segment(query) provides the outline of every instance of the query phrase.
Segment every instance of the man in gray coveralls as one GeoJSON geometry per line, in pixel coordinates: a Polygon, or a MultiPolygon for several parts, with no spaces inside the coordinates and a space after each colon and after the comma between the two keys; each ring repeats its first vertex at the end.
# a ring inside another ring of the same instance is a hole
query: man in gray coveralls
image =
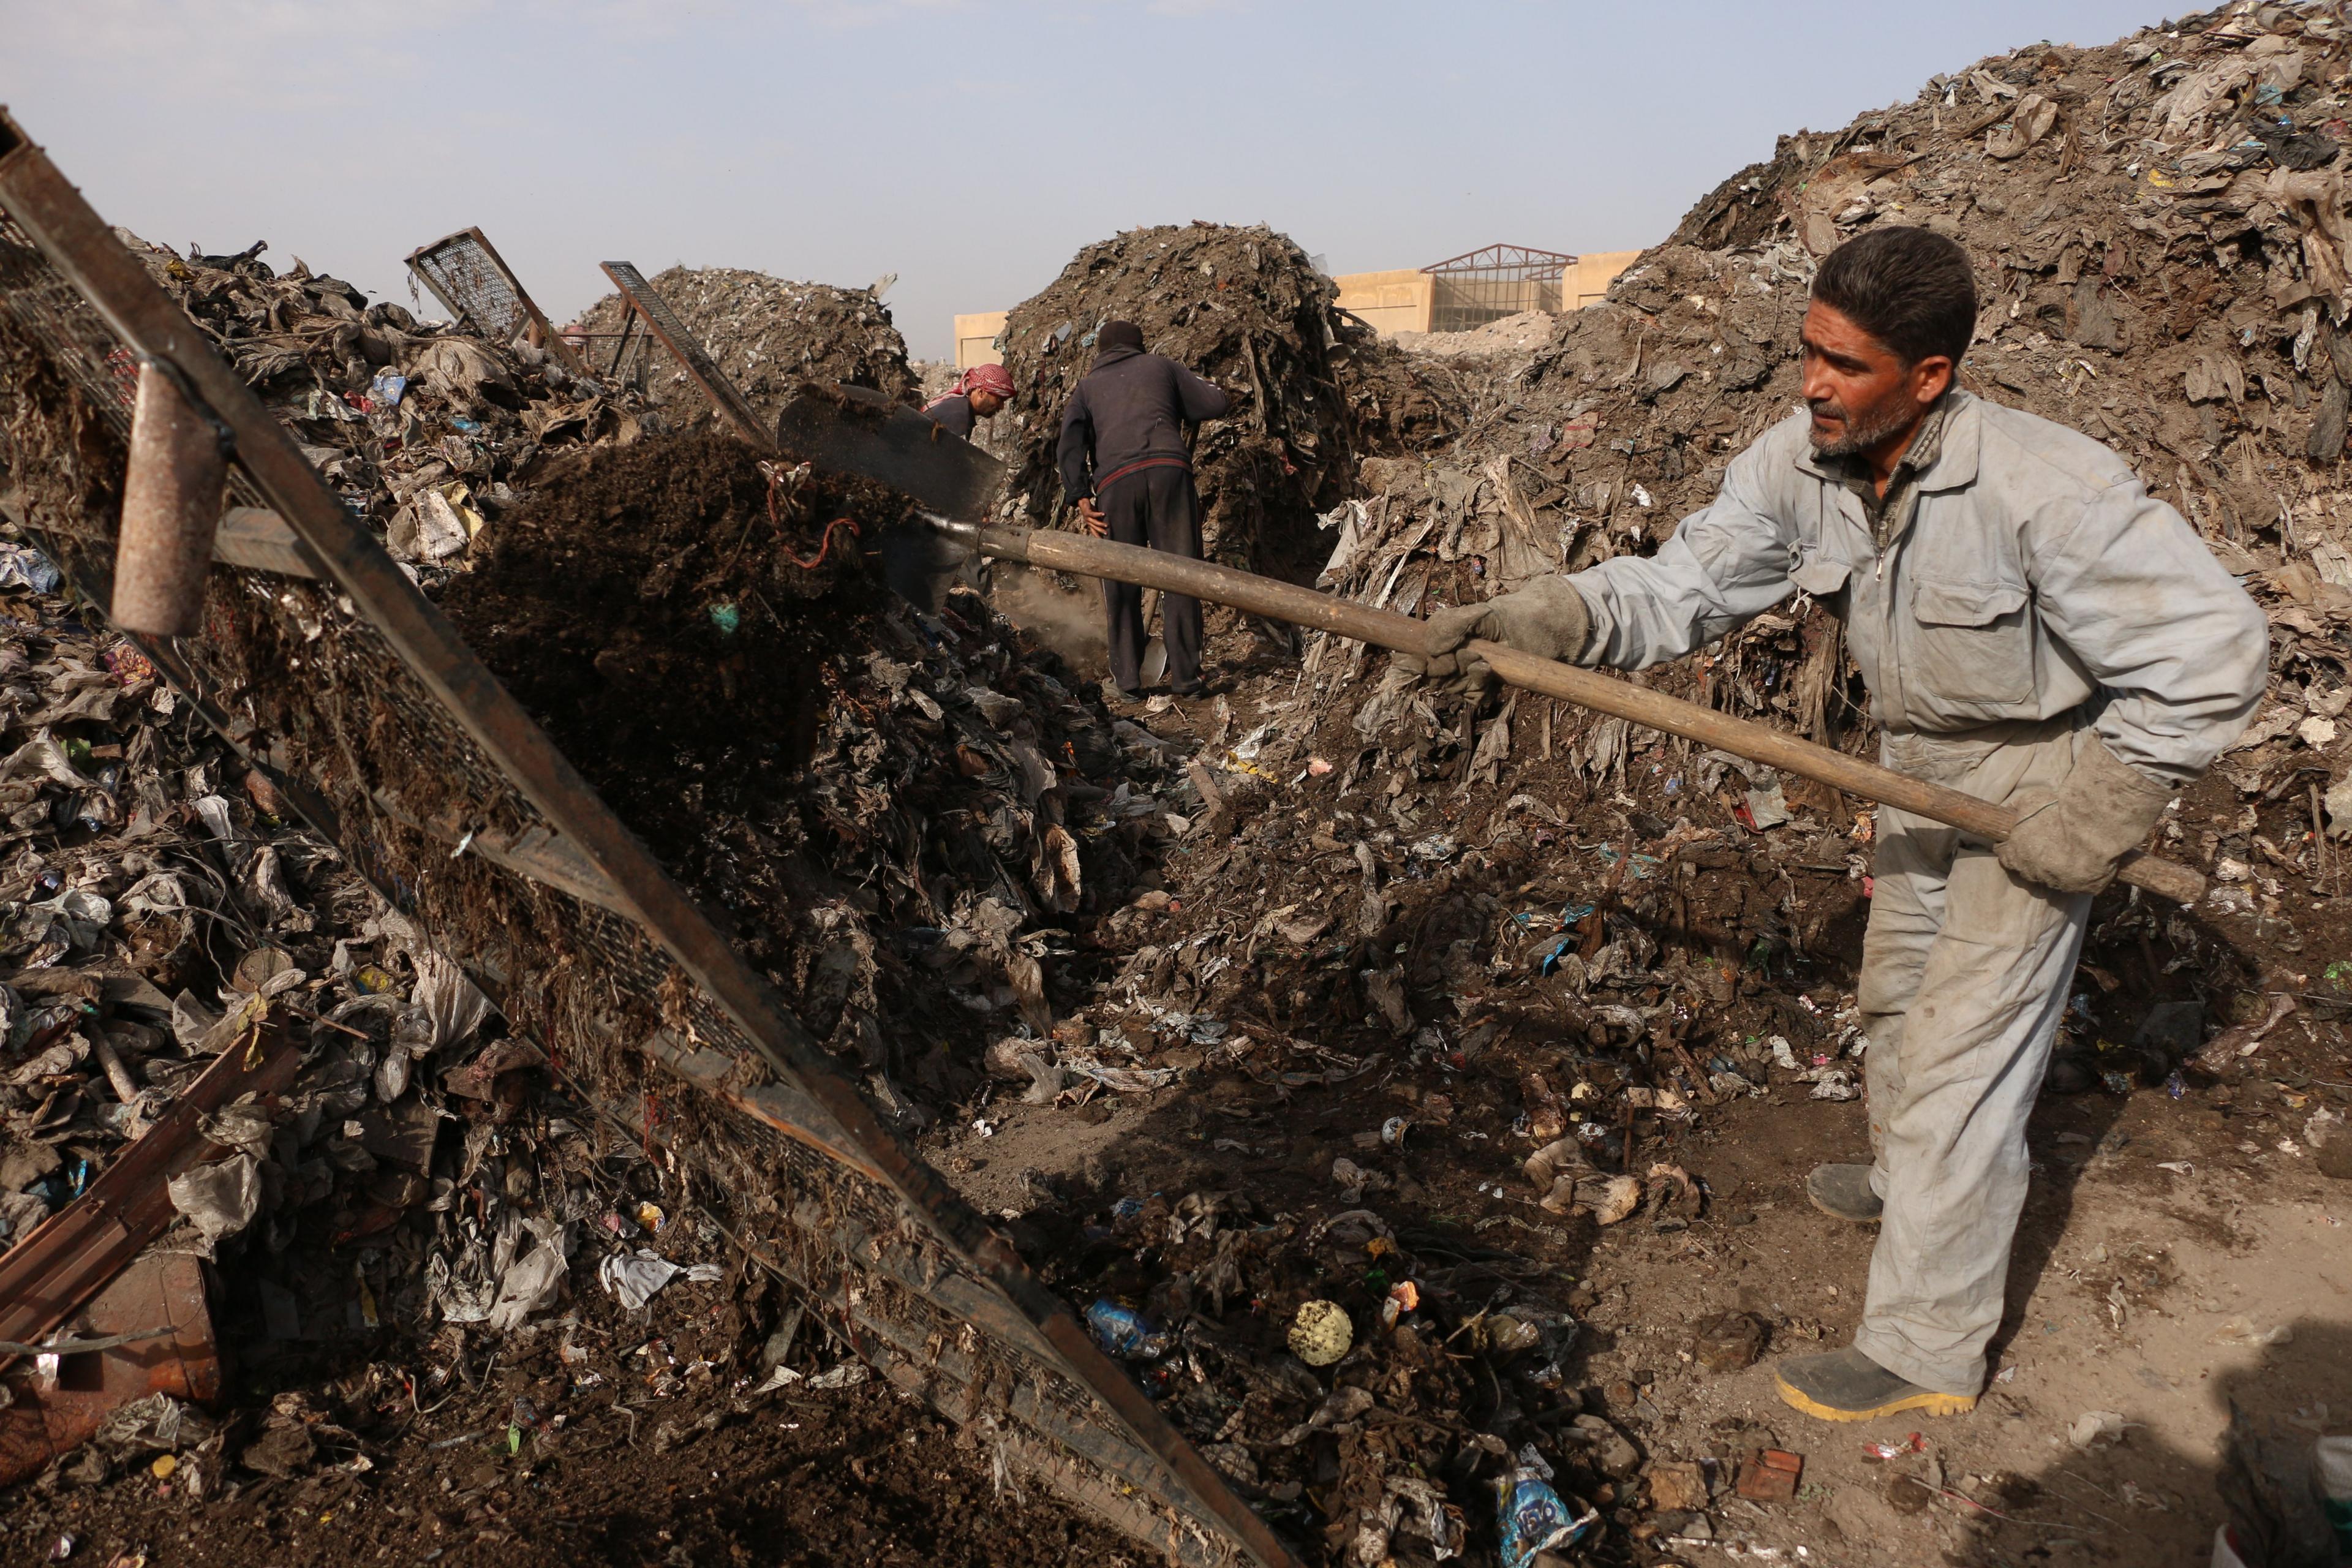
{"type": "Polygon", "coordinates": [[[2025,1128],[2063,1016],[2092,900],[2186,786],[2245,728],[2263,690],[2268,652],[2265,617],[2176,512],[2152,497],[2118,455],[2076,432],[1957,389],[1953,377],[1973,335],[1979,300],[1965,251],[1924,228],[1867,230],[1821,263],[1801,338],[1806,405],[1731,463],[1718,497],[1648,558],[1625,557],[1433,616],[1427,676],[1481,683],[1492,676],[1462,645],[1477,637],[1548,657],[1632,669],[1687,654],[1801,589],[1838,613],[1882,726],[1885,764],[2022,811],[2018,830],[1999,847],[1888,806],[1880,810],[1874,889],[1860,978],[1873,1163],[1821,1165],[1806,1183],[1812,1202],[1839,1218],[1879,1225],[1863,1324],[1851,1348],[1784,1359],[1776,1369],[1783,1399],[1829,1420],[1970,1410],[1980,1393],[2029,1172],[2025,1128]]]}

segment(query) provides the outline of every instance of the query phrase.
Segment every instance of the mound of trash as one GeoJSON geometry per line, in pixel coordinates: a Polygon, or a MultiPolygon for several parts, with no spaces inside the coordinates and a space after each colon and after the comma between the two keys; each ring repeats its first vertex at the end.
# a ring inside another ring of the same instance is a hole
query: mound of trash
{"type": "Polygon", "coordinates": [[[1003,516],[1031,526],[1060,526],[1066,510],[1055,460],[1063,409],[1076,383],[1092,365],[1097,331],[1111,319],[1138,322],[1150,351],[1168,355],[1224,389],[1234,399],[1233,413],[1201,428],[1193,452],[1209,555],[1237,566],[1285,571],[1313,555],[1313,519],[1352,492],[1359,460],[1452,434],[1448,378],[1423,375],[1336,307],[1337,289],[1290,239],[1266,227],[1196,224],[1131,230],[1084,248],[1048,288],[1013,310],[1003,336],[1004,362],[1020,393],[991,439],[999,449],[1013,447],[1003,516]]]}
{"type": "Polygon", "coordinates": [[[667,426],[640,396],[568,372],[561,358],[525,342],[502,343],[447,323],[421,321],[390,300],[372,302],[355,287],[299,263],[281,274],[258,258],[266,245],[234,255],[178,255],[119,230],[120,237],[299,440],[312,464],[404,561],[430,565],[461,559],[478,533],[517,502],[546,460],[569,449],[629,442],[667,426]]]}
{"type": "MultiPolygon", "coordinates": [[[[2352,396],[2342,130],[2347,29],[2321,12],[2264,9],[2205,15],[2095,49],[2038,44],[1932,80],[1914,100],[1864,115],[1841,132],[1783,137],[1773,159],[1742,171],[1698,203],[1672,237],[1616,279],[1605,301],[1563,318],[1552,342],[1487,395],[1464,439],[1425,464],[1367,464],[1362,501],[1333,511],[1326,585],[1407,612],[1472,601],[1549,572],[1654,549],[1682,517],[1713,500],[1727,464],[1799,398],[1794,343],[1817,258],[1874,224],[1918,224],[1952,236],[1973,258],[1984,305],[1963,384],[2114,445],[2253,590],[2272,617],[2277,695],[2226,767],[2252,780],[2322,760],[2347,689],[2336,655],[2352,621],[2352,500],[2337,476],[2352,396]]],[[[1833,628],[1816,612],[1798,625],[1780,615],[1662,679],[1691,680],[1721,707],[1777,716],[1817,736],[1863,743],[1833,628]]]]}
{"type": "MultiPolygon", "coordinates": [[[[763,416],[772,420],[804,381],[852,384],[879,391],[895,401],[915,402],[919,384],[888,307],[873,289],[847,289],[822,283],[793,281],[740,268],[675,267],[654,276],[649,282],[697,336],[705,351],[763,416]]],[[[618,367],[616,380],[640,382],[648,398],[683,418],[696,417],[708,408],[707,397],[657,344],[646,342],[641,327],[618,367]]],[[[606,295],[583,313],[575,325],[590,334],[619,333],[625,321],[620,295],[606,295]]],[[[586,350],[592,367],[610,373],[617,340],[590,337],[586,350]]]]}

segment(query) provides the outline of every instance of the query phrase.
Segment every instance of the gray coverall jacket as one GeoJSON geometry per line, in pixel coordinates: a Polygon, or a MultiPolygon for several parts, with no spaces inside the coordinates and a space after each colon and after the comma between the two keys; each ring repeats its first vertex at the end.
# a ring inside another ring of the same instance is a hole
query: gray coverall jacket
{"type": "MultiPolygon", "coordinates": [[[[1652,558],[1620,557],[1570,578],[1594,619],[1584,661],[1632,669],[1682,656],[1801,590],[1837,613],[1883,728],[1885,764],[2004,804],[2062,786],[2079,744],[2094,733],[2125,763],[2168,785],[2190,782],[2247,726],[2265,686],[2268,634],[2263,615],[2173,509],[2152,498],[2119,456],[2082,435],[2026,413],[1953,391],[1936,458],[1918,474],[1916,512],[1879,549],[1860,499],[1811,451],[1803,412],[1773,427],[1731,464],[1716,503],[1687,519],[1652,558]]],[[[1927,1388],[1974,1395],[1981,1387],[2028,1172],[2024,1129],[2063,1009],[2091,900],[2015,879],[1981,842],[1923,818],[1884,807],[1858,1003],[1866,1019],[1874,1181],[1885,1203],[1858,1346],[1880,1364],[1927,1388]]]]}

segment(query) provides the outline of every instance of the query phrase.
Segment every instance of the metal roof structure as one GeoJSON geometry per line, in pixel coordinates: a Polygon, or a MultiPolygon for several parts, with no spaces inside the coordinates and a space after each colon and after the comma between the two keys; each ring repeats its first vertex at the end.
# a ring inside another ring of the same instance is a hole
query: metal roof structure
{"type": "Polygon", "coordinates": [[[1527,278],[1553,273],[1578,260],[1576,255],[1498,243],[1421,268],[1423,272],[1439,276],[1476,274],[1505,278],[1527,278]]]}

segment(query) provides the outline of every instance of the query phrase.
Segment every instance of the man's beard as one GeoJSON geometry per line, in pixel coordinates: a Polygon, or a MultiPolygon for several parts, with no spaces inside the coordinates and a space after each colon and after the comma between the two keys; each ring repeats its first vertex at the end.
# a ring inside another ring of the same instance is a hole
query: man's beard
{"type": "Polygon", "coordinates": [[[1840,410],[1844,433],[1832,441],[1812,437],[1812,449],[1817,458],[1843,458],[1865,453],[1904,430],[1917,412],[1898,397],[1864,411],[1859,419],[1840,410]]]}

